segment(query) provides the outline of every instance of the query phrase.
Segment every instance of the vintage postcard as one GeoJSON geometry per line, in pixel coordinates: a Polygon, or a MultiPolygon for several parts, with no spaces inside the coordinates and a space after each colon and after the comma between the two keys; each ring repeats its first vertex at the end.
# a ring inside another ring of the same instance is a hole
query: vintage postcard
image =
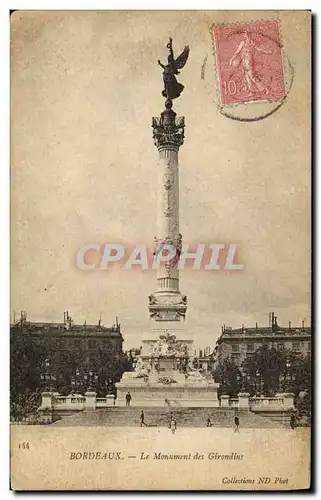
{"type": "Polygon", "coordinates": [[[311,403],[311,222],[310,218],[311,140],[311,12],[303,11],[47,11],[15,11],[11,16],[11,315],[10,326],[11,392],[10,396],[11,488],[17,490],[298,490],[310,489],[311,403]]]}

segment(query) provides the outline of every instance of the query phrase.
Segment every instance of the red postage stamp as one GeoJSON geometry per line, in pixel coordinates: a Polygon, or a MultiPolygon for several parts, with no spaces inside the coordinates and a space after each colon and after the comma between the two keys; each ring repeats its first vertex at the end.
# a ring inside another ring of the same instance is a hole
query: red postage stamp
{"type": "Polygon", "coordinates": [[[226,25],[213,25],[212,34],[215,43],[221,100],[223,104],[243,103],[252,101],[278,101],[285,97],[285,87],[280,36],[280,29],[278,21],[270,20],[240,24],[226,25]]]}

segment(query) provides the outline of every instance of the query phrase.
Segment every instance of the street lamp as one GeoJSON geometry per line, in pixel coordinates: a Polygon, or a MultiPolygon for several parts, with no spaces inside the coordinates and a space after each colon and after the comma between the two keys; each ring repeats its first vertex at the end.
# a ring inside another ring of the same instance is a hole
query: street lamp
{"type": "Polygon", "coordinates": [[[98,379],[98,375],[96,374],[91,370],[88,372],[89,386],[88,388],[91,392],[94,388],[94,383],[95,385],[98,379]]]}
{"type": "Polygon", "coordinates": [[[283,374],[281,374],[279,378],[279,390],[283,392],[285,392],[285,378],[283,374]]]}
{"type": "Polygon", "coordinates": [[[259,370],[257,370],[256,375],[256,391],[258,396],[261,396],[261,383],[260,374],[259,370]]]}
{"type": "Polygon", "coordinates": [[[112,394],[114,389],[114,382],[112,378],[107,379],[109,380],[105,380],[105,386],[107,390],[108,395],[109,394],[112,394]]]}
{"type": "Polygon", "coordinates": [[[252,394],[253,389],[253,385],[252,378],[250,374],[244,374],[243,379],[243,389],[247,392],[251,393],[252,394]]]}
{"type": "Polygon", "coordinates": [[[51,393],[54,389],[53,387],[55,380],[56,382],[56,377],[51,371],[51,366],[49,358],[45,358],[44,368],[44,372],[40,374],[40,379],[44,382],[45,388],[46,391],[50,391],[51,393]]]}
{"type": "Polygon", "coordinates": [[[286,361],[286,365],[285,382],[285,390],[288,392],[290,390],[290,386],[291,376],[289,373],[291,367],[291,363],[288,361],[286,361]]]}
{"type": "Polygon", "coordinates": [[[243,377],[241,373],[239,371],[236,376],[237,381],[238,385],[238,389],[241,393],[243,390],[243,377]]]}

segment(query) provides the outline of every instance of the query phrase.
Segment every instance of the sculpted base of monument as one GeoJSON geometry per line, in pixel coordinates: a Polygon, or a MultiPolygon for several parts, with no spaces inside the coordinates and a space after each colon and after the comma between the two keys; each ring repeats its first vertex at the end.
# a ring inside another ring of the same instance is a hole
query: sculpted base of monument
{"type": "Polygon", "coordinates": [[[190,341],[179,340],[171,332],[166,332],[155,340],[143,341],[142,353],[138,359],[133,372],[125,372],[120,382],[116,384],[117,390],[116,406],[125,406],[127,391],[132,395],[131,406],[172,406],[195,407],[214,407],[219,406],[217,391],[219,384],[215,383],[212,378],[205,377],[196,367],[195,359],[189,354],[190,341]]]}

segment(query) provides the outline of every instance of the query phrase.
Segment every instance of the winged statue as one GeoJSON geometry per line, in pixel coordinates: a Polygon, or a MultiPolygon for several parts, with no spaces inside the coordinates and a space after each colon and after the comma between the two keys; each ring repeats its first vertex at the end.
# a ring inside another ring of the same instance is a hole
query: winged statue
{"type": "Polygon", "coordinates": [[[161,94],[168,99],[172,100],[180,96],[185,86],[176,81],[176,75],[180,74],[178,70],[184,67],[188,58],[190,49],[186,45],[183,51],[175,60],[172,45],[172,38],[170,38],[167,47],[169,49],[168,64],[166,65],[162,64],[160,60],[158,60],[158,64],[163,68],[163,73],[164,89],[161,94]]]}

